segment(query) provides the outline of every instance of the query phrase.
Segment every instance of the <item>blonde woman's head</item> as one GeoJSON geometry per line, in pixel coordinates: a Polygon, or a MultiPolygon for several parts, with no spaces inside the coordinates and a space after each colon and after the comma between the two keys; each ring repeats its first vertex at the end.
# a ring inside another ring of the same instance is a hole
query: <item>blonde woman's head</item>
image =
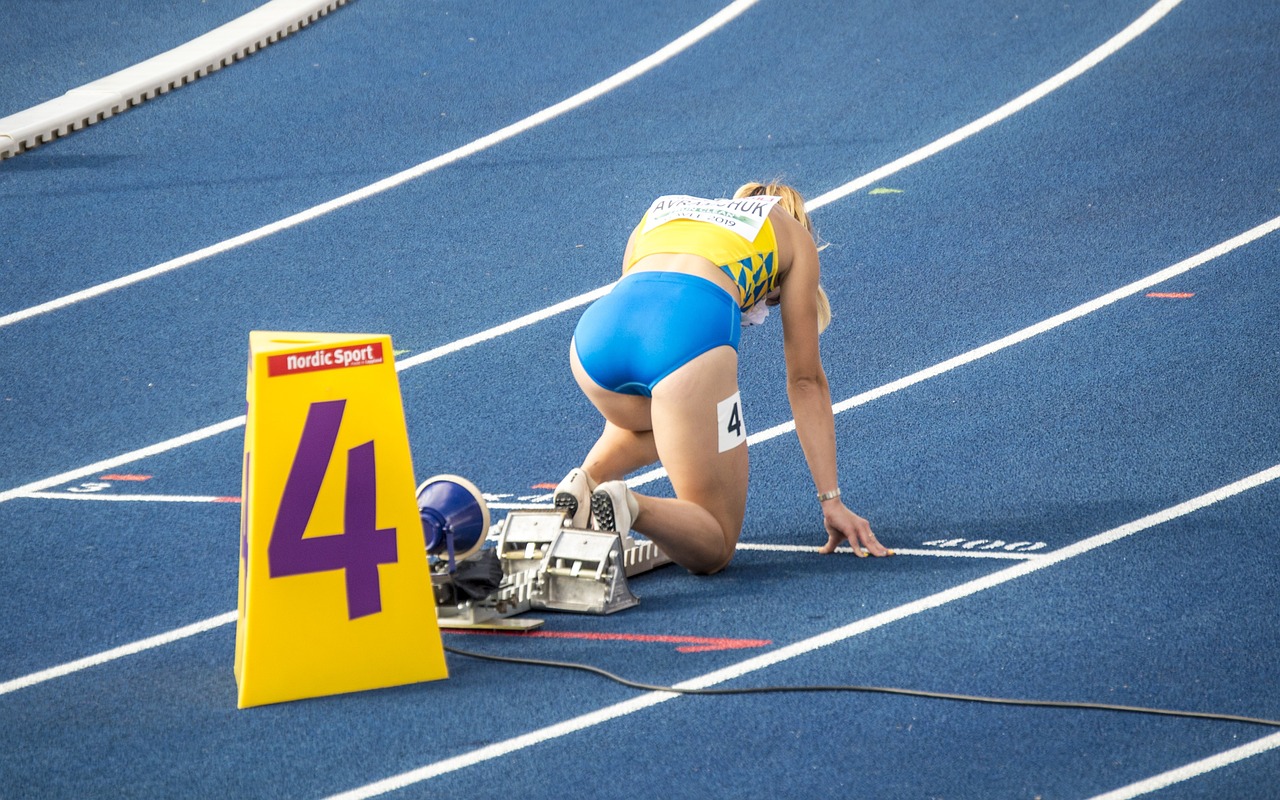
{"type": "Polygon", "coordinates": [[[788,185],[776,182],[765,183],[751,182],[740,187],[734,194],[734,199],[763,195],[781,197],[780,205],[794,218],[801,223],[810,234],[814,235],[812,223],[805,209],[805,202],[803,196],[796,190],[788,185]]]}
{"type": "MultiPolygon", "coordinates": [[[[781,197],[779,205],[801,224],[817,242],[817,237],[810,218],[806,211],[803,196],[796,190],[788,185],[776,182],[765,183],[749,182],[740,187],[734,194],[734,199],[763,195],[781,197]]],[[[823,332],[829,326],[832,314],[829,299],[822,287],[818,285],[816,301],[819,333],[823,332]]],[[[819,245],[819,249],[823,249],[824,245],[819,245]]]]}

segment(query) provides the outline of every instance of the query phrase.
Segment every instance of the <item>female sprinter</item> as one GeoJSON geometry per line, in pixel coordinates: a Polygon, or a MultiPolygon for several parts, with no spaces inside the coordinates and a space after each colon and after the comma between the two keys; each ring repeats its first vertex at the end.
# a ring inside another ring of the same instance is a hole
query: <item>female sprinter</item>
{"type": "Polygon", "coordinates": [[[828,383],[819,355],[819,334],[830,322],[830,306],[819,284],[819,255],[802,198],[791,186],[753,183],[741,187],[730,201],[667,195],[655,201],[632,233],[624,254],[623,277],[609,294],[593,303],[579,320],[570,349],[571,368],[580,388],[605,418],[604,431],[582,464],[557,485],[554,502],[581,528],[642,532],[675,562],[696,573],[715,573],[730,563],[743,526],[748,480],[748,450],[739,394],[737,345],[744,322],[761,322],[770,305],[781,307],[788,395],[800,441],[822,509],[828,540],[820,552],[829,553],[847,539],[857,554],[890,555],[876,539],[867,521],[847,508],[840,499],[833,416],[828,383]],[[622,477],[659,459],[673,484],[676,499],[652,497],[631,492],[622,477]]]}

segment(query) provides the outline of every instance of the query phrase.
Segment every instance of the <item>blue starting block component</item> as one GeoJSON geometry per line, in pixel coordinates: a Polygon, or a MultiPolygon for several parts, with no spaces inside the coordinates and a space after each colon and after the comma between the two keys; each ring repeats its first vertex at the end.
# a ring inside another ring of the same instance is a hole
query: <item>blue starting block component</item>
{"type": "Polygon", "coordinates": [[[490,525],[490,514],[486,503],[479,489],[465,478],[446,474],[433,477],[422,483],[417,490],[417,502],[423,527],[426,550],[428,554],[447,561],[449,572],[454,572],[457,563],[479,550],[483,544],[490,525]]]}

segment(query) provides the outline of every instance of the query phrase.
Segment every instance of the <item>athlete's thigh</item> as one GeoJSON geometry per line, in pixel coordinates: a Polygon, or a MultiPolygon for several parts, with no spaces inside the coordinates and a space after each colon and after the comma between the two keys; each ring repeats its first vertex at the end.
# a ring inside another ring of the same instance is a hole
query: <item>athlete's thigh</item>
{"type": "Polygon", "coordinates": [[[651,429],[650,398],[637,395],[619,393],[608,390],[598,384],[587,374],[578,357],[575,349],[571,344],[570,351],[570,359],[572,372],[583,393],[607,421],[623,429],[635,432],[643,432],[651,429]]]}
{"type": "Polygon", "coordinates": [[[748,458],[737,381],[737,353],[732,347],[722,346],[698,356],[662,380],[653,390],[651,412],[655,442],[659,457],[670,478],[678,498],[694,502],[711,512],[717,518],[726,534],[735,539],[740,534],[745,508],[748,477],[748,458]]]}

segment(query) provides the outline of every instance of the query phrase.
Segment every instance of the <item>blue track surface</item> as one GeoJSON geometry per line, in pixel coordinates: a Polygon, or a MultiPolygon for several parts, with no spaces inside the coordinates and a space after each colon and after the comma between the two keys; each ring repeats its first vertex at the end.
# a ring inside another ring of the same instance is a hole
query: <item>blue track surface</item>
{"type": "MultiPolygon", "coordinates": [[[[676,57],[587,103],[474,152],[454,152],[592,86],[658,50],[720,10],[728,0],[671,4],[488,3],[357,0],[242,62],[66,138],[0,162],[0,319],[190,254],[190,264],[0,328],[0,797],[323,797],[410,772],[397,797],[671,797],[1080,798],[1102,796],[1271,798],[1280,779],[1280,732],[1247,724],[855,694],[656,698],[583,674],[449,657],[449,680],[238,711],[233,673],[239,512],[240,487],[243,427],[176,442],[145,458],[136,451],[243,415],[246,344],[250,330],[387,332],[404,360],[591,291],[615,279],[626,232],[656,193],[726,194],[747,179],[782,177],[814,199],[951,134],[1067,69],[1153,8],[1169,13],[1102,62],[1017,113],[814,211],[836,318],[822,345],[834,395],[844,494],[898,556],[875,561],[796,550],[825,540],[797,441],[789,432],[754,444],[744,547],[725,574],[699,579],[671,566],[634,579],[641,605],[609,617],[551,614],[538,638],[446,633],[446,644],[487,652],[592,663],[647,683],[671,684],[738,667],[720,687],[852,683],[998,696],[1112,703],[1280,718],[1279,680],[1280,304],[1276,298],[1280,203],[1280,3],[1245,0],[1124,0],[834,3],[763,0],[676,57]],[[451,152],[422,176],[272,233],[261,228],[451,152]],[[86,667],[73,663],[204,621],[209,629],[86,667]],[[737,648],[688,653],[659,637],[700,637],[737,648]],[[1086,305],[1179,263],[1180,275],[1086,305]],[[599,711],[581,731],[553,727],[599,711]],[[1220,245],[1268,223],[1249,243],[1220,245]]],[[[572,382],[565,354],[581,306],[400,372],[416,474],[465,474],[498,505],[537,503],[594,441],[600,421],[572,382]]],[[[0,10],[0,115],[10,114],[181,43],[254,7],[254,2],[137,1],[96,6],[41,3],[0,10]]],[[[744,334],[742,390],[749,430],[763,433],[789,421],[777,319],[744,334]]]]}

